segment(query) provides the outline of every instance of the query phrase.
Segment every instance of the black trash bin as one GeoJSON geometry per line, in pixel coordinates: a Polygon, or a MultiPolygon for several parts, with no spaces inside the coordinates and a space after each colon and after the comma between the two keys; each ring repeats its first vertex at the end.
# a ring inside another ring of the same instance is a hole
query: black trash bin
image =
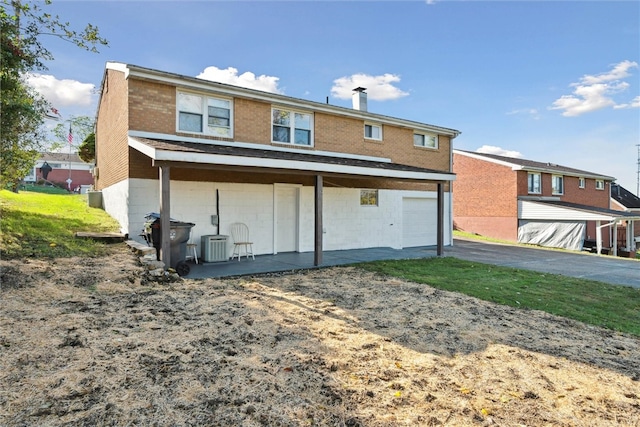
{"type": "MultiPolygon", "coordinates": [[[[196,224],[170,219],[170,228],[169,232],[170,242],[170,253],[171,263],[170,267],[174,268],[180,276],[185,276],[190,272],[190,268],[186,261],[187,242],[189,241],[191,229],[196,224]]],[[[153,245],[156,250],[156,258],[160,261],[160,252],[162,241],[162,229],[160,223],[160,214],[156,213],[150,213],[146,215],[146,221],[142,234],[149,245],[153,245]]]]}

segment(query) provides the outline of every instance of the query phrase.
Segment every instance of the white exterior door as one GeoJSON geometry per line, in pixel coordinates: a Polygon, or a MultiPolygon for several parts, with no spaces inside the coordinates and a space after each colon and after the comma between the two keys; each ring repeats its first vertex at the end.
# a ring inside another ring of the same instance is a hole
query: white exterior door
{"type": "Polygon", "coordinates": [[[402,209],[403,216],[402,243],[402,247],[430,246],[437,244],[437,200],[424,198],[403,198],[402,209]]]}
{"type": "Polygon", "coordinates": [[[276,209],[275,221],[276,219],[275,229],[276,253],[287,252],[294,252],[298,250],[298,188],[289,186],[276,186],[275,193],[276,201],[275,205],[276,209]]]}

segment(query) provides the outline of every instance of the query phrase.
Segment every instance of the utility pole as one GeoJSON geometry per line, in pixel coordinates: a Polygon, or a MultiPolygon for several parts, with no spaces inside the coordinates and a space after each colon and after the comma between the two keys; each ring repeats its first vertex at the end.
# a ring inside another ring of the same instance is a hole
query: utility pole
{"type": "Polygon", "coordinates": [[[640,197],[640,144],[636,144],[638,150],[637,169],[637,183],[636,196],[640,197]]]}

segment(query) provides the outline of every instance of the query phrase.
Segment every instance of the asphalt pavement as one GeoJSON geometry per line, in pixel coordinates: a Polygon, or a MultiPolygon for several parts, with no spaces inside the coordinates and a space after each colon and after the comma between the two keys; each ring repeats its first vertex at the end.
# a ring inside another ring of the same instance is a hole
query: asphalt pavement
{"type": "Polygon", "coordinates": [[[640,289],[640,261],[626,258],[603,255],[598,255],[585,252],[573,252],[540,248],[526,247],[519,245],[500,244],[481,241],[461,239],[454,239],[454,245],[450,247],[445,247],[445,255],[471,261],[562,275],[599,281],[613,284],[631,286],[640,289]]]}

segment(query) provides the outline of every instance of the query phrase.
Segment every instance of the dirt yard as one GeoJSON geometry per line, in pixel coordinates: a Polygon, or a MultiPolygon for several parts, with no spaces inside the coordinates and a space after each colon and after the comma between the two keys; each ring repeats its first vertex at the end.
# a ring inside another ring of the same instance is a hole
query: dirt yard
{"type": "Polygon", "coordinates": [[[147,282],[135,256],[123,247],[106,259],[75,259],[2,261],[0,304],[0,426],[436,426],[640,426],[640,339],[537,312],[500,306],[425,286],[376,275],[353,268],[332,268],[287,275],[221,280],[184,280],[170,285],[147,282]]]}

